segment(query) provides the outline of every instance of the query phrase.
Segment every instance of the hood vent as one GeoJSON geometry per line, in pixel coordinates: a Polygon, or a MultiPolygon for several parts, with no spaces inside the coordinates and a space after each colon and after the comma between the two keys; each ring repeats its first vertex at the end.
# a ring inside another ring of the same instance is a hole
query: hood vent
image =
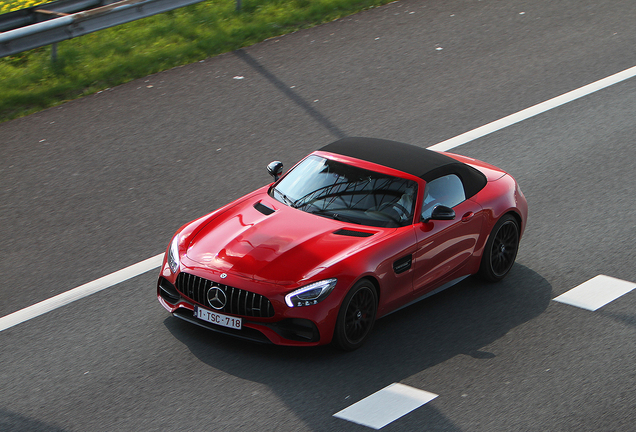
{"type": "Polygon", "coordinates": [[[374,233],[353,230],[347,229],[340,229],[336,231],[335,230],[334,234],[354,237],[369,237],[373,235],[374,233]]]}
{"type": "Polygon", "coordinates": [[[265,205],[260,202],[256,202],[253,207],[260,212],[265,215],[269,215],[275,212],[275,210],[265,205]]]}

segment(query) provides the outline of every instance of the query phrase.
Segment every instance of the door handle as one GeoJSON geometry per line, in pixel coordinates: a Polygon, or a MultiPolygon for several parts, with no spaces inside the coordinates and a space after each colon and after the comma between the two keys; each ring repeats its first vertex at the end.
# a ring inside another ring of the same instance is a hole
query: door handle
{"type": "Polygon", "coordinates": [[[461,220],[463,221],[461,222],[467,222],[471,220],[473,218],[474,214],[472,211],[470,212],[468,212],[463,215],[461,220]]]}

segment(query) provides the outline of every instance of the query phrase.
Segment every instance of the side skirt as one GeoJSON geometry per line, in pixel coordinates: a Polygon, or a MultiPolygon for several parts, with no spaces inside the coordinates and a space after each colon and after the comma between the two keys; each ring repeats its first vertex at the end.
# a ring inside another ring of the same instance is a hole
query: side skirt
{"type": "Polygon", "coordinates": [[[465,275],[446,283],[434,290],[429,292],[410,302],[404,305],[399,308],[384,315],[381,318],[385,317],[405,308],[440,292],[457,284],[472,275],[465,275]]]}

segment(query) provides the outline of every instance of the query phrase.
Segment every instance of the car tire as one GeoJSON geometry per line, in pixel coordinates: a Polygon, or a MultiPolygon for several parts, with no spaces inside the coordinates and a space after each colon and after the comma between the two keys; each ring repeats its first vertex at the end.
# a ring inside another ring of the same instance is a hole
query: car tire
{"type": "Polygon", "coordinates": [[[508,273],[512,267],[515,261],[519,245],[519,226],[517,221],[511,214],[506,214],[497,221],[486,243],[481,262],[479,273],[486,281],[493,282],[501,281],[508,273]]]}
{"type": "Polygon", "coordinates": [[[344,351],[352,351],[362,346],[374,325],[378,304],[376,291],[374,285],[368,280],[360,280],[350,289],[342,303],[339,311],[334,333],[333,344],[344,351]]]}

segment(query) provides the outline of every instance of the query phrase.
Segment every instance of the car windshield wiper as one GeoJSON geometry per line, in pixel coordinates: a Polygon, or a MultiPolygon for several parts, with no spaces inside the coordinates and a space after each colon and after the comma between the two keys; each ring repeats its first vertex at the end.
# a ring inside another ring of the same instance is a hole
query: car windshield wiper
{"type": "Polygon", "coordinates": [[[335,220],[342,221],[346,221],[356,223],[360,223],[360,222],[352,218],[345,216],[342,215],[333,211],[324,209],[325,210],[320,210],[312,211],[311,213],[316,215],[329,217],[335,220]]]}
{"type": "Polygon", "coordinates": [[[279,195],[283,200],[283,202],[291,207],[294,207],[295,201],[292,200],[288,197],[282,192],[276,188],[273,188],[273,191],[279,195]]]}

